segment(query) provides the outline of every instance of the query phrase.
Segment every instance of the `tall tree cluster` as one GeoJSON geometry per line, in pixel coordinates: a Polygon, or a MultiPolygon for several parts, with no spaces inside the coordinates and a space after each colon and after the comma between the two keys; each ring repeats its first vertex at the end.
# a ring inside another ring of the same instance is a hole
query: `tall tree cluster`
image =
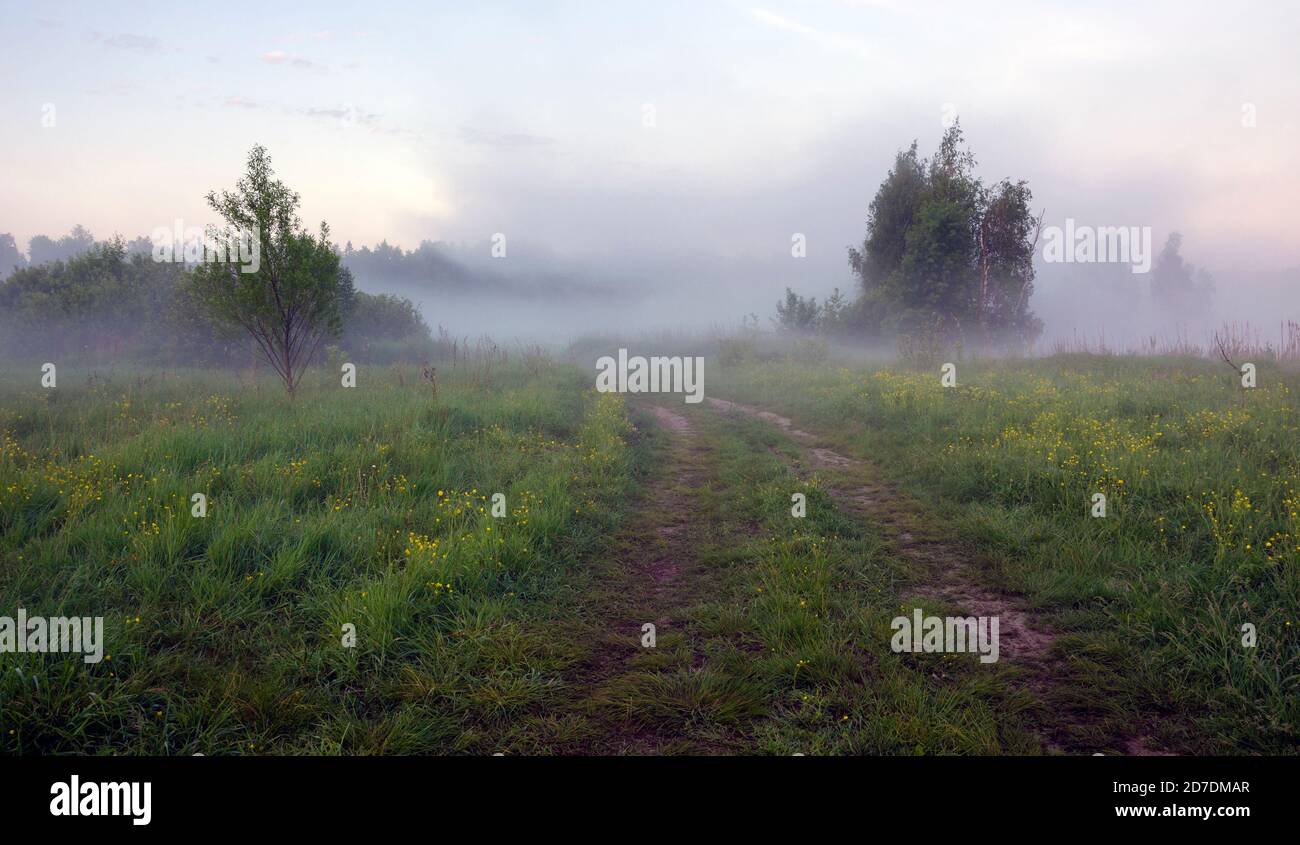
{"type": "Polygon", "coordinates": [[[896,155],[895,162],[871,201],[866,235],[860,247],[849,249],[849,263],[862,289],[855,319],[869,333],[904,333],[918,329],[939,327],[965,341],[1033,340],[1041,331],[1041,323],[1028,308],[1034,280],[1033,258],[1040,222],[1031,212],[1032,195],[1025,182],[1006,179],[987,186],[975,174],[975,157],[964,145],[959,123],[946,130],[937,152],[928,160],[919,156],[916,143],[896,155]]]}

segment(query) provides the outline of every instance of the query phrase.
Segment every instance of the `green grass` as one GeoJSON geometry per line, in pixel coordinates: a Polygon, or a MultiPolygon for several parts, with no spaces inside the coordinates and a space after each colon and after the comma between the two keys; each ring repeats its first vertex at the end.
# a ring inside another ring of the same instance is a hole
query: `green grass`
{"type": "Polygon", "coordinates": [[[974,655],[893,654],[889,620],[912,609],[927,573],[895,549],[888,528],[839,508],[830,492],[837,476],[809,472],[798,444],[769,424],[668,400],[694,428],[686,442],[658,427],[640,403],[594,394],[590,374],[555,363],[445,369],[436,401],[413,369],[362,367],[355,390],[320,369],[291,402],[270,379],[208,371],[97,373],[60,367],[58,390],[41,389],[38,368],[0,372],[0,614],[104,616],[107,660],[88,667],[78,655],[0,654],[0,754],[473,754],[506,753],[1037,754],[1040,728],[1055,724],[1069,749],[1123,751],[1122,738],[1140,736],[1162,749],[1201,753],[1295,753],[1300,705],[1300,424],[1297,374],[1261,364],[1258,388],[1246,392],[1221,362],[1061,357],[1043,360],[958,363],[958,388],[942,389],[938,371],[797,361],[709,362],[708,393],[776,409],[892,478],[921,502],[917,530],[969,548],[989,565],[978,573],[1058,632],[1054,688],[1029,683],[1012,660],[984,666],[974,655]],[[667,555],[680,572],[665,584],[628,565],[667,555]],[[655,650],[639,647],[639,623],[667,618],[655,650]],[[790,515],[794,492],[807,495],[807,517],[790,515]],[[1096,492],[1107,495],[1107,517],[1089,515],[1096,492]],[[492,494],[506,495],[507,516],[491,517],[492,494]],[[207,516],[191,516],[192,494],[207,496],[207,516]],[[1244,623],[1257,627],[1258,647],[1242,646],[1244,623]],[[346,625],[356,625],[356,647],[342,645],[346,625]]]}
{"type": "Polygon", "coordinates": [[[778,363],[731,365],[710,378],[711,393],[769,406],[830,437],[845,451],[869,459],[933,507],[937,522],[993,561],[993,581],[1020,594],[1061,632],[1077,698],[1091,698],[1113,729],[1146,730],[1165,748],[1197,753],[1296,753],[1300,707],[1300,421],[1296,400],[1298,374],[1261,363],[1257,388],[1247,391],[1221,362],[1083,356],[1024,361],[958,362],[958,387],[943,389],[938,366],[931,370],[778,363]],[[1107,495],[1107,517],[1090,516],[1094,493],[1107,495]],[[1258,630],[1258,647],[1243,647],[1242,625],[1250,623],[1258,630]]]}
{"type": "Polygon", "coordinates": [[[534,738],[566,729],[544,718],[582,652],[555,632],[553,621],[573,599],[579,560],[608,538],[629,475],[625,416],[618,398],[596,398],[581,373],[557,366],[536,373],[504,367],[486,383],[445,372],[437,402],[411,373],[363,368],[356,389],[343,389],[323,377],[290,403],[274,383],[201,372],[119,376],[108,382],[64,369],[57,392],[43,391],[30,373],[7,373],[0,388],[0,614],[104,616],[107,659],[88,667],[76,656],[0,654],[0,753],[364,753],[495,752],[521,734],[534,738]],[[508,516],[491,518],[491,496],[505,493],[508,516]],[[207,517],[191,516],[193,493],[207,495],[207,517]],[[344,624],[356,625],[356,647],[342,647],[344,624]]]}
{"type": "Polygon", "coordinates": [[[902,600],[916,576],[907,563],[891,553],[872,527],[838,509],[816,475],[796,479],[782,450],[785,440],[760,421],[724,422],[715,417],[706,425],[719,439],[719,479],[732,496],[718,507],[737,514],[755,530],[741,545],[726,540],[727,552],[752,562],[735,570],[733,596],[701,607],[701,624],[722,631],[729,645],[716,644],[716,658],[744,672],[762,692],[765,716],[751,725],[754,747],[772,754],[947,754],[1036,753],[1038,744],[1018,725],[1025,703],[1007,687],[1006,672],[981,666],[972,655],[896,655],[889,650],[890,620],[902,613],[902,600]],[[793,492],[807,496],[807,516],[798,519],[790,513],[793,492]],[[731,647],[738,640],[750,647],[731,647]]]}
{"type": "MultiPolygon", "coordinates": [[[[873,530],[839,511],[817,477],[801,480],[790,470],[787,441],[762,423],[727,419],[707,409],[684,410],[695,430],[687,451],[693,469],[703,476],[683,504],[694,517],[683,566],[698,564],[701,574],[685,586],[683,624],[673,626],[678,636],[642,653],[601,694],[612,718],[627,720],[672,741],[658,747],[668,753],[879,754],[883,755],[1037,753],[1039,746],[1020,724],[1031,702],[1011,689],[1009,669],[981,666],[973,655],[896,655],[889,650],[890,626],[914,577],[907,564],[889,551],[873,530]],[[789,510],[794,492],[807,495],[807,516],[796,519],[789,510]]],[[[643,601],[645,618],[655,618],[657,604],[643,601]]]]}

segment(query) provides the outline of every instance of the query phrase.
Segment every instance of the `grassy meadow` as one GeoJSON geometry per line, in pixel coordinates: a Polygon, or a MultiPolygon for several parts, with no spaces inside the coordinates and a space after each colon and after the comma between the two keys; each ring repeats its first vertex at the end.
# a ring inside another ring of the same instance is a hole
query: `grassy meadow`
{"type": "Polygon", "coordinates": [[[1017,361],[957,362],[957,387],[942,388],[939,368],[860,367],[782,362],[729,366],[709,386],[714,393],[767,404],[875,465],[933,506],[936,520],[982,555],[991,582],[1025,598],[1063,635],[1056,645],[1074,681],[1049,705],[1098,712],[1115,725],[1141,724],[1171,750],[1196,753],[1294,753],[1300,745],[1300,598],[1300,373],[1261,363],[1257,387],[1248,390],[1222,361],[1081,355],[1017,361]],[[1095,493],[1106,495],[1106,518],[1091,516],[1095,493]],[[1243,647],[1243,624],[1256,627],[1257,647],[1243,647]]]}
{"type": "Polygon", "coordinates": [[[487,379],[449,370],[436,403],[413,369],[363,369],[355,389],[322,376],[289,402],[276,382],[201,372],[119,373],[106,380],[68,367],[54,392],[43,391],[29,373],[6,373],[0,391],[0,606],[36,614],[105,616],[106,659],[90,667],[73,657],[5,653],[0,678],[0,753],[406,753],[495,751],[555,694],[556,677],[578,657],[569,646],[537,632],[567,603],[565,574],[579,556],[601,544],[629,478],[622,403],[612,396],[599,400],[576,370],[500,368],[487,379]],[[489,516],[492,492],[505,493],[510,513],[500,520],[489,516]],[[191,516],[191,495],[207,495],[207,516],[191,516]],[[356,648],[342,648],[343,625],[358,627],[356,648]]]}
{"type": "Polygon", "coordinates": [[[938,368],[807,360],[707,360],[705,393],[777,411],[917,499],[928,531],[973,552],[990,587],[1016,596],[1055,634],[1056,683],[1027,685],[1013,660],[985,666],[969,655],[893,654],[888,622],[911,604],[923,576],[870,518],[838,506],[790,436],[756,419],[736,419],[674,397],[597,395],[588,370],[547,360],[442,369],[436,399],[415,367],[361,367],[355,389],[320,368],[291,401],[269,377],[222,371],[59,369],[57,390],[41,389],[37,367],[0,371],[0,614],[105,616],[106,660],[86,666],[77,655],[0,654],[0,754],[324,754],[665,753],[948,754],[1126,753],[1125,736],[1174,753],[1295,753],[1300,712],[1300,439],[1296,371],[1263,364],[1250,391],[1220,362],[1092,356],[957,363],[957,388],[941,388],[938,368]],[[658,403],[678,415],[683,430],[671,432],[651,410],[658,403]],[[790,518],[793,492],[807,495],[808,518],[790,518]],[[661,629],[653,650],[639,643],[641,623],[661,629]],[[1095,492],[1108,497],[1105,518],[1090,515],[1095,492]],[[506,495],[507,515],[491,516],[493,493],[506,495]],[[206,517],[192,515],[192,494],[207,496],[206,517]],[[1242,646],[1245,623],[1256,627],[1257,647],[1242,646]],[[1064,739],[1049,749],[1040,727],[1064,739]]]}

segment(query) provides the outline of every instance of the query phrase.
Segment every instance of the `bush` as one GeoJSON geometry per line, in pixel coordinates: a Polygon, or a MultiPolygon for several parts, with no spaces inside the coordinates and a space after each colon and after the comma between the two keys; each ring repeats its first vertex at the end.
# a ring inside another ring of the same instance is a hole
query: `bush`
{"type": "MultiPolygon", "coordinates": [[[[95,245],[75,257],[21,268],[0,283],[0,354],[9,359],[58,360],[162,360],[175,364],[243,364],[253,352],[250,340],[217,328],[193,299],[184,283],[188,269],[182,264],[153,261],[148,254],[130,254],[123,242],[117,240],[95,245]]],[[[436,349],[428,326],[411,300],[388,295],[375,295],[354,291],[349,283],[340,294],[344,331],[334,343],[362,360],[385,362],[431,358],[436,349]]]]}
{"type": "Polygon", "coordinates": [[[805,298],[795,293],[791,288],[787,287],[785,300],[776,303],[777,317],[773,322],[781,331],[806,333],[817,329],[821,309],[818,305],[815,297],[805,298]]]}

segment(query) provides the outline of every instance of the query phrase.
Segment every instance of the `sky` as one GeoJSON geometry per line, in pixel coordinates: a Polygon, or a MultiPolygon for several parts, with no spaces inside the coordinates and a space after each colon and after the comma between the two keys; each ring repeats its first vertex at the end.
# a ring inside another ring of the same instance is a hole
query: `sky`
{"type": "Polygon", "coordinates": [[[211,222],[204,193],[232,187],[254,142],[267,146],[280,177],[301,194],[304,221],[327,220],[338,242],[416,244],[423,239],[461,242],[486,252],[493,234],[505,234],[511,260],[546,256],[606,269],[611,278],[657,278],[667,287],[713,284],[722,304],[737,290],[764,302],[785,283],[817,293],[851,285],[844,252],[862,239],[870,199],[897,151],[917,139],[924,155],[935,149],[946,116],[957,115],[985,179],[1027,179],[1047,224],[1151,226],[1158,247],[1171,230],[1184,234],[1184,256],[1225,276],[1300,267],[1300,245],[1292,213],[1300,187],[1300,10],[1291,2],[1000,2],[992,14],[986,4],[916,0],[696,0],[692,2],[276,3],[69,3],[0,1],[0,161],[0,227],[23,246],[34,233],[58,235],[81,223],[98,236],[146,234],[157,227],[211,222]],[[807,237],[807,260],[789,265],[792,234],[807,237]],[[757,292],[744,279],[759,266],[757,292]]]}

